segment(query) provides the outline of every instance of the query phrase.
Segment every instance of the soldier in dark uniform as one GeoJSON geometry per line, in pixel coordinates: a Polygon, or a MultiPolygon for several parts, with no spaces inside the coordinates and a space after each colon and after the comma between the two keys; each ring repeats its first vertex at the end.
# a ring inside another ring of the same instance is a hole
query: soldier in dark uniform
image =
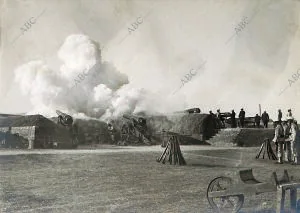
{"type": "Polygon", "coordinates": [[[278,120],[277,121],[281,122],[282,118],[282,113],[280,108],[278,111],[278,120]]]}
{"type": "Polygon", "coordinates": [[[240,124],[242,128],[244,127],[245,115],[245,111],[242,109],[244,108],[242,108],[239,114],[239,118],[240,124]]]}
{"type": "Polygon", "coordinates": [[[236,113],[234,111],[233,109],[230,118],[231,116],[231,128],[236,128],[236,122],[235,117],[236,113]]]}
{"type": "Polygon", "coordinates": [[[264,128],[268,128],[269,116],[267,112],[265,110],[264,113],[263,113],[261,118],[263,122],[264,128]]]}
{"type": "Polygon", "coordinates": [[[260,123],[261,117],[257,114],[256,113],[255,119],[255,123],[257,128],[260,128],[260,123]]]}
{"type": "Polygon", "coordinates": [[[209,114],[213,121],[214,128],[217,129],[218,127],[218,126],[215,114],[213,113],[211,112],[213,111],[209,111],[209,114]]]}

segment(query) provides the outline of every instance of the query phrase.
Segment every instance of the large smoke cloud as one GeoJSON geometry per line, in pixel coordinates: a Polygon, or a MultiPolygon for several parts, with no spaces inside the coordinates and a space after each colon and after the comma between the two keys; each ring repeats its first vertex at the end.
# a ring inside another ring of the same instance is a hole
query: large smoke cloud
{"type": "Polygon", "coordinates": [[[65,41],[58,53],[58,57],[63,62],[59,70],[53,70],[41,61],[32,61],[19,67],[15,71],[15,79],[20,85],[23,92],[30,97],[30,100],[34,107],[30,114],[34,114],[38,113],[48,116],[56,116],[55,109],[63,110],[76,117],[97,118],[106,119],[119,116],[125,113],[136,113],[144,111],[151,112],[150,108],[157,110],[149,103],[153,103],[154,95],[151,95],[144,90],[135,88],[130,84],[127,76],[121,73],[111,64],[102,60],[99,45],[87,36],[83,35],[70,35],[65,41]]]}

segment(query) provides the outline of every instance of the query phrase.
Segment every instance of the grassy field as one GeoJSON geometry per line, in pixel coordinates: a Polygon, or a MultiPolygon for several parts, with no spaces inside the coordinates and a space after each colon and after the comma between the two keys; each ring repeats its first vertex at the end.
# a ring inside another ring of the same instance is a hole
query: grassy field
{"type": "MultiPolygon", "coordinates": [[[[282,165],[275,165],[274,161],[264,160],[254,160],[258,148],[241,148],[221,149],[209,147],[194,148],[194,146],[182,146],[183,154],[187,162],[187,166],[164,165],[156,162],[162,151],[160,146],[147,148],[140,147],[131,149],[127,147],[117,149],[87,150],[73,150],[10,151],[0,150],[0,212],[113,212],[117,213],[150,212],[211,212],[206,196],[206,190],[209,183],[214,177],[225,174],[230,175],[240,169],[253,168],[255,176],[262,181],[269,181],[272,171],[276,170],[282,172],[285,168],[295,177],[300,177],[299,167],[286,164],[282,165]]],[[[263,202],[269,205],[275,204],[275,192],[256,196],[249,196],[245,198],[243,212],[259,209],[263,202]]]]}

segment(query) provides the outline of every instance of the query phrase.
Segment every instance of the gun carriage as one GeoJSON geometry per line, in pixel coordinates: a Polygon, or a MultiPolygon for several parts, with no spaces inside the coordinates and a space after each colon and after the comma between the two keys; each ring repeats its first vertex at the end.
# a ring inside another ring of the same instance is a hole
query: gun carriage
{"type": "Polygon", "coordinates": [[[236,179],[232,179],[231,177],[221,176],[214,179],[209,183],[207,190],[207,198],[210,205],[215,212],[238,212],[242,208],[244,201],[244,195],[256,195],[269,192],[277,192],[277,212],[281,212],[284,208],[285,192],[286,190],[290,190],[291,200],[291,209],[296,209],[297,188],[300,188],[300,183],[291,182],[293,181],[289,176],[287,171],[285,169],[283,176],[278,180],[276,172],[273,172],[270,182],[263,183],[255,179],[253,174],[252,169],[248,169],[239,171],[236,179]]]}
{"type": "Polygon", "coordinates": [[[122,125],[121,132],[121,139],[123,142],[137,144],[143,143],[147,145],[151,145],[151,138],[148,132],[146,120],[145,118],[131,115],[123,115],[123,116],[127,121],[122,125]]]}

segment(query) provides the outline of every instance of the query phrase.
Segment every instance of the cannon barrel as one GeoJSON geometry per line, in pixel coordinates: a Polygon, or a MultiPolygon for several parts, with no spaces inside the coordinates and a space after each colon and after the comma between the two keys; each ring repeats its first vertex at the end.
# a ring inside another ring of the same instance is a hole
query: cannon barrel
{"type": "Polygon", "coordinates": [[[174,113],[190,113],[188,114],[195,113],[200,113],[201,112],[200,108],[192,108],[185,110],[181,111],[177,111],[174,113]]]}
{"type": "Polygon", "coordinates": [[[72,125],[73,121],[73,118],[69,115],[62,112],[58,110],[56,110],[56,114],[57,113],[61,123],[64,125],[72,125]]]}
{"type": "Polygon", "coordinates": [[[133,120],[138,120],[139,117],[132,115],[124,114],[123,117],[127,119],[131,120],[135,119],[133,120]]]}
{"type": "Polygon", "coordinates": [[[231,113],[229,112],[224,112],[220,113],[222,115],[220,116],[226,117],[230,117],[231,115],[231,113]]]}
{"type": "Polygon", "coordinates": [[[123,118],[139,123],[145,123],[146,119],[142,117],[140,117],[133,115],[124,114],[123,117],[123,118]]]}

